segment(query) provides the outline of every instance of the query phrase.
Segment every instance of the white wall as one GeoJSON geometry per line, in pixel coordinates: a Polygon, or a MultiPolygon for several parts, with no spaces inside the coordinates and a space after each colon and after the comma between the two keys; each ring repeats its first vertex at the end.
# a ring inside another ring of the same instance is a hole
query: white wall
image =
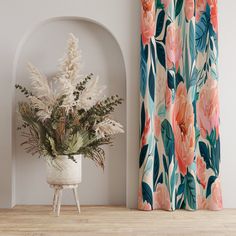
{"type": "Polygon", "coordinates": [[[222,162],[221,169],[222,183],[223,193],[224,207],[229,208],[236,207],[236,189],[235,185],[236,177],[236,81],[235,77],[236,59],[236,19],[235,17],[236,1],[228,0],[219,1],[219,44],[220,54],[219,61],[220,65],[219,67],[220,79],[219,90],[220,88],[221,122],[221,158],[222,162]]]}
{"type": "MultiPolygon", "coordinates": [[[[107,27],[117,39],[124,57],[126,69],[127,83],[127,136],[126,169],[126,202],[128,207],[136,207],[137,199],[138,157],[138,150],[139,88],[138,89],[139,80],[139,0],[64,0],[23,0],[19,1],[9,0],[0,0],[0,38],[1,42],[0,47],[0,55],[1,59],[0,68],[0,109],[1,113],[0,118],[0,197],[0,207],[6,207],[14,204],[14,181],[12,168],[14,153],[12,155],[11,144],[12,140],[11,131],[11,97],[13,62],[16,48],[23,35],[36,24],[51,17],[66,16],[77,16],[91,18],[101,23],[107,27]]],[[[236,124],[235,120],[236,95],[235,91],[236,83],[234,79],[234,72],[236,49],[234,45],[236,36],[235,17],[236,1],[228,0],[223,1],[219,1],[219,11],[220,29],[219,33],[220,47],[220,84],[221,106],[221,127],[222,161],[221,169],[224,207],[236,207],[236,188],[234,187],[236,178],[236,163],[235,152],[236,142],[234,137],[236,133],[236,124]]]]}

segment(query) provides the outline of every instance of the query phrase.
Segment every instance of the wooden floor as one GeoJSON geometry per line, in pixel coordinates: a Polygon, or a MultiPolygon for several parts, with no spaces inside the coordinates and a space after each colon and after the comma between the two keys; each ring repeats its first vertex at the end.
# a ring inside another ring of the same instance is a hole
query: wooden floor
{"type": "Polygon", "coordinates": [[[219,236],[236,236],[236,209],[232,210],[225,210],[217,212],[205,211],[198,211],[194,212],[182,211],[168,212],[162,211],[144,212],[135,210],[131,210],[120,207],[82,207],[82,211],[79,216],[75,207],[69,206],[62,206],[60,217],[54,216],[51,211],[51,207],[47,206],[16,206],[15,208],[6,210],[0,210],[0,236],[7,236],[19,235],[32,236],[60,236],[81,235],[85,236],[90,235],[98,235],[141,236],[151,235],[160,236],[219,236]]]}

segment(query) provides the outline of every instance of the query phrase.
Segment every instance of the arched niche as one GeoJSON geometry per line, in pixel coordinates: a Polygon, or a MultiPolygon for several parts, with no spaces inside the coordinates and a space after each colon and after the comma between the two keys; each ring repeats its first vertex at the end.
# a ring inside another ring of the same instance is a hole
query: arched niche
{"type": "MultiPolygon", "coordinates": [[[[126,75],[125,66],[122,53],[118,43],[112,34],[104,27],[98,23],[84,18],[70,17],[61,17],[47,20],[41,23],[29,32],[26,33],[19,45],[15,56],[14,71],[14,76],[15,82],[29,87],[30,82],[26,67],[28,60],[35,65],[46,75],[52,75],[57,71],[58,60],[64,53],[67,38],[69,33],[72,33],[79,38],[79,47],[82,52],[82,64],[81,73],[85,75],[91,72],[95,75],[99,75],[101,83],[107,86],[106,94],[118,94],[125,99],[126,97],[126,75]]],[[[122,205],[126,205],[126,134],[115,137],[114,147],[106,147],[106,160],[104,172],[89,160],[83,160],[83,172],[82,176],[83,180],[79,189],[81,204],[122,205]]],[[[22,139],[18,132],[13,131],[13,148],[15,156],[14,166],[15,174],[15,200],[16,204],[51,204],[52,192],[46,183],[45,176],[45,163],[41,160],[26,154],[20,145],[22,139]]],[[[118,108],[113,117],[126,126],[126,101],[122,106],[118,108]]],[[[15,130],[18,122],[15,112],[16,104],[22,97],[16,92],[13,107],[13,130],[15,130]]],[[[73,203],[72,196],[67,192],[63,197],[63,203],[68,204],[73,203]]]]}

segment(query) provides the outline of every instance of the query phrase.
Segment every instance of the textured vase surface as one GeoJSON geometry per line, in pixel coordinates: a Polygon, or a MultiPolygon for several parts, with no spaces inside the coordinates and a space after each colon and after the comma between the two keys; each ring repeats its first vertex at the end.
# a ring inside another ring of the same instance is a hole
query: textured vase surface
{"type": "Polygon", "coordinates": [[[82,155],[75,155],[74,157],[76,161],[76,162],[70,159],[66,156],[62,155],[63,156],[59,156],[51,163],[47,162],[47,182],[50,184],[59,184],[57,185],[66,184],[77,184],[81,182],[82,180],[82,172],[81,163],[82,155]]]}

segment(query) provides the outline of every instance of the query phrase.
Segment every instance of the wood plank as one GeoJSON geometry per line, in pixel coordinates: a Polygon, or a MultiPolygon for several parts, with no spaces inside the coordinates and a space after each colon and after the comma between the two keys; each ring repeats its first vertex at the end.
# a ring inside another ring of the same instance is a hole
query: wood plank
{"type": "Polygon", "coordinates": [[[128,235],[143,236],[155,235],[166,236],[214,236],[236,236],[236,209],[227,209],[218,212],[206,211],[201,211],[191,212],[179,210],[174,212],[156,211],[148,212],[144,212],[136,210],[127,209],[123,207],[93,206],[88,206],[82,207],[81,214],[79,214],[75,206],[62,206],[60,217],[56,217],[52,212],[51,206],[17,206],[12,209],[0,209],[0,236],[22,235],[31,236],[68,236],[81,235],[85,236],[90,235],[111,235],[124,236],[128,235]]]}

